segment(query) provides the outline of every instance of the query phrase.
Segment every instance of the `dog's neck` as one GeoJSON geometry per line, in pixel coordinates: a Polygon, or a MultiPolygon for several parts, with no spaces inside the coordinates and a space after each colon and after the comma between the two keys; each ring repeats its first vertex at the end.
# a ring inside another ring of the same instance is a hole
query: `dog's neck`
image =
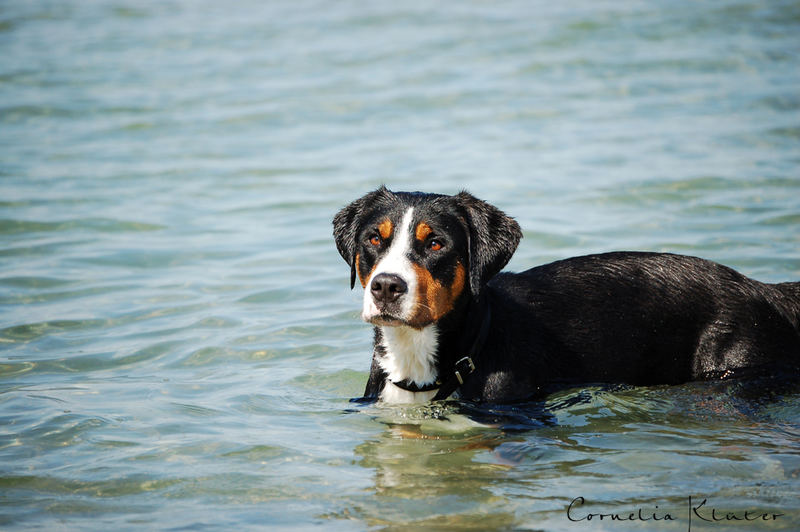
{"type": "Polygon", "coordinates": [[[379,327],[380,344],[383,349],[383,355],[379,358],[378,362],[390,381],[396,382],[407,380],[422,385],[434,383],[438,375],[437,356],[439,341],[439,331],[436,323],[420,329],[413,328],[408,326],[385,326],[379,327]]]}
{"type": "Polygon", "coordinates": [[[390,382],[409,381],[421,386],[433,383],[442,376],[443,370],[449,370],[458,358],[463,357],[479,331],[485,309],[482,302],[463,305],[457,312],[446,317],[439,322],[419,329],[406,326],[377,326],[377,337],[381,350],[378,362],[390,382]]]}

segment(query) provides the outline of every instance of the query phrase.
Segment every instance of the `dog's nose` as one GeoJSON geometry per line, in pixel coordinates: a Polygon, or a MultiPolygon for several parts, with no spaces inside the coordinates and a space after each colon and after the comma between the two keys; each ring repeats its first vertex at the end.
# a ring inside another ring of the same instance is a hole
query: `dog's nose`
{"type": "Polygon", "coordinates": [[[374,277],[369,288],[376,303],[390,303],[396,301],[409,290],[407,284],[399,275],[382,273],[374,277]]]}

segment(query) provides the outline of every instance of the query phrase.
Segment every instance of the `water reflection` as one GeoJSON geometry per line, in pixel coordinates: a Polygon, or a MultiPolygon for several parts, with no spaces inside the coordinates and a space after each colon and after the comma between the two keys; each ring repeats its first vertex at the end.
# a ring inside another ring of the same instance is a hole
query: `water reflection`
{"type": "Polygon", "coordinates": [[[437,427],[429,423],[385,423],[385,430],[379,436],[356,447],[355,451],[359,465],[374,470],[374,493],[377,497],[375,504],[363,509],[362,517],[371,526],[380,526],[388,529],[410,525],[426,527],[463,527],[487,530],[506,529],[516,522],[514,512],[502,507],[502,498],[498,498],[492,487],[507,480],[507,472],[512,466],[492,457],[498,447],[509,441],[523,442],[520,437],[510,437],[501,431],[489,429],[452,433],[446,421],[440,421],[444,426],[437,427]]]}
{"type": "MultiPolygon", "coordinates": [[[[372,526],[469,527],[488,530],[545,525],[543,529],[568,527],[566,509],[575,497],[585,497],[591,509],[645,508],[646,514],[670,512],[683,518],[688,495],[710,499],[718,505],[747,505],[748,490],[727,487],[747,479],[761,478],[766,482],[785,482],[800,470],[796,457],[779,451],[784,444],[790,450],[797,436],[774,428],[797,417],[797,411],[785,411],[797,402],[800,384],[776,376],[767,380],[740,380],[645,388],[621,387],[595,387],[567,390],[550,396],[547,401],[520,405],[483,406],[456,402],[411,407],[365,406],[361,411],[384,429],[354,448],[357,464],[372,471],[371,493],[378,497],[376,503],[360,509],[360,517],[372,526]],[[504,486],[499,497],[496,487],[504,486]]],[[[658,523],[660,529],[671,530],[686,524],[677,522],[658,523]]],[[[792,505],[785,502],[769,507],[790,509],[792,505]]]]}

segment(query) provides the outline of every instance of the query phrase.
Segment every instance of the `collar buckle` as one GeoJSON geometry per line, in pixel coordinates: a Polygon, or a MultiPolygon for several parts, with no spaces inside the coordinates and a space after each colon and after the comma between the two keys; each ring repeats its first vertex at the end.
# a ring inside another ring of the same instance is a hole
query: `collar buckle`
{"type": "Polygon", "coordinates": [[[469,376],[476,369],[473,361],[468,355],[459,360],[455,364],[455,369],[454,373],[459,382],[460,385],[463,385],[464,381],[461,373],[464,372],[465,376],[469,376]]]}

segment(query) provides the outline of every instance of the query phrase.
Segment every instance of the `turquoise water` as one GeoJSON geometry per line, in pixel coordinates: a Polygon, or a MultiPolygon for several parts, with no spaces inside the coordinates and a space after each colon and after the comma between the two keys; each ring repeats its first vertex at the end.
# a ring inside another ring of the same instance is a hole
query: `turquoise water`
{"type": "Polygon", "coordinates": [[[348,290],[349,272],[330,239],[330,218],[345,204],[375,186],[454,193],[464,187],[516,217],[526,234],[509,268],[518,270],[572,255],[616,249],[672,251],[718,260],[762,281],[800,280],[800,10],[797,1],[597,2],[324,3],[304,2],[6,2],[0,5],[0,528],[83,530],[391,529],[658,530],[688,530],[692,506],[740,515],[784,514],[750,523],[691,521],[692,530],[795,530],[800,517],[800,391],[796,385],[755,389],[746,383],[689,384],[675,387],[568,390],[540,405],[480,414],[478,424],[455,405],[397,408],[350,404],[363,390],[370,361],[371,330],[359,320],[360,293],[348,290]],[[588,514],[639,512],[651,521],[618,522],[588,514]]]}

